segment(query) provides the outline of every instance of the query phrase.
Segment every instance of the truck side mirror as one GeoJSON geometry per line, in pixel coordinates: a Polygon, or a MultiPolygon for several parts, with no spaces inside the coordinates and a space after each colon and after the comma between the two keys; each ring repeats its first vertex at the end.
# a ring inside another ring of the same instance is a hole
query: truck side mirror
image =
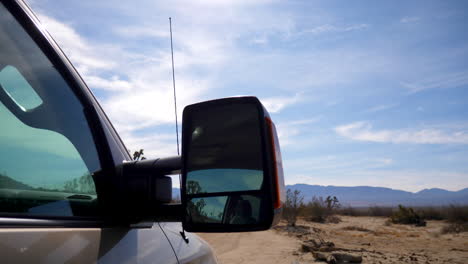
{"type": "Polygon", "coordinates": [[[268,113],[256,97],[238,97],[209,101],[195,104],[185,107],[183,115],[182,144],[182,205],[184,209],[183,225],[186,230],[192,232],[231,232],[265,230],[276,224],[280,218],[284,196],[284,183],[281,157],[279,145],[275,127],[268,113]]]}

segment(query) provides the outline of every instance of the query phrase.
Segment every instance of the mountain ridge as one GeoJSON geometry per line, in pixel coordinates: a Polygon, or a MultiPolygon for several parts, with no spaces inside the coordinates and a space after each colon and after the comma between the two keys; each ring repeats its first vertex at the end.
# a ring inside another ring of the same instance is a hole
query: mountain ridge
{"type": "MultiPolygon", "coordinates": [[[[370,206],[396,206],[400,204],[408,206],[445,206],[453,204],[459,205],[468,204],[468,187],[457,191],[449,191],[444,189],[438,188],[423,189],[417,192],[412,192],[384,187],[362,186],[339,186],[327,185],[329,186],[304,184],[300,184],[286,185],[286,189],[299,190],[304,197],[304,202],[310,201],[314,196],[319,197],[336,196],[343,206],[365,207],[370,206]]],[[[172,188],[173,198],[180,198],[180,192],[179,188],[172,188]]]]}
{"type": "Polygon", "coordinates": [[[417,192],[412,192],[384,187],[360,186],[346,187],[348,186],[330,186],[299,184],[293,185],[287,185],[286,188],[299,190],[304,197],[304,201],[310,201],[315,196],[317,197],[336,196],[343,205],[356,206],[370,206],[374,205],[383,206],[396,206],[400,204],[412,206],[440,206],[454,204],[468,204],[468,187],[457,191],[450,191],[439,188],[424,189],[417,192]]]}

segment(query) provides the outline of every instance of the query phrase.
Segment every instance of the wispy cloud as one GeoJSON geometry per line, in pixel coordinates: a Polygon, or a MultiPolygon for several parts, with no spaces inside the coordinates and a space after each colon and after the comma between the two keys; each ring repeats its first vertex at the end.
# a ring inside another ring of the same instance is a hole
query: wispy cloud
{"type": "Polygon", "coordinates": [[[412,16],[406,16],[408,17],[404,17],[400,19],[400,22],[403,23],[413,23],[421,20],[421,18],[420,17],[412,16]]]}
{"type": "Polygon", "coordinates": [[[288,106],[292,105],[301,101],[304,100],[304,99],[301,94],[296,94],[292,96],[281,96],[262,98],[261,100],[264,105],[270,113],[278,113],[288,106]]]}
{"type": "Polygon", "coordinates": [[[299,140],[299,136],[307,130],[308,125],[315,123],[321,120],[322,118],[321,116],[312,117],[312,118],[296,120],[284,122],[280,122],[276,123],[276,125],[281,146],[286,146],[290,145],[297,144],[299,140]]]}
{"type": "Polygon", "coordinates": [[[126,37],[133,38],[137,38],[141,37],[145,38],[149,37],[162,38],[169,38],[170,34],[167,30],[163,30],[158,28],[154,28],[154,26],[150,25],[143,26],[139,25],[141,26],[133,26],[119,27],[114,29],[114,32],[119,35],[126,37]]]}
{"type": "Polygon", "coordinates": [[[370,112],[370,113],[382,111],[393,108],[394,107],[398,105],[396,104],[381,104],[383,105],[378,105],[370,108],[365,111],[366,112],[370,112]]]}
{"type": "Polygon", "coordinates": [[[308,34],[314,34],[331,33],[348,32],[353,31],[357,31],[366,29],[370,27],[370,25],[366,24],[358,24],[343,26],[332,25],[328,24],[323,24],[325,25],[322,25],[303,30],[298,33],[299,35],[308,34]]]}
{"type": "Polygon", "coordinates": [[[325,171],[328,173],[342,174],[346,174],[352,171],[357,169],[361,170],[366,169],[377,169],[387,167],[393,164],[394,162],[393,158],[383,157],[378,158],[376,157],[354,157],[354,159],[349,159],[349,157],[346,157],[334,155],[329,155],[325,156],[314,156],[302,158],[291,160],[286,160],[284,163],[286,164],[288,169],[293,167],[296,168],[302,168],[306,171],[316,173],[320,171],[325,171]]]}
{"type": "Polygon", "coordinates": [[[401,83],[408,91],[411,94],[419,92],[430,89],[441,89],[454,88],[468,85],[468,71],[463,71],[459,72],[456,72],[437,76],[413,82],[403,82],[401,83]]]}
{"type": "MultiPolygon", "coordinates": [[[[107,29],[116,36],[126,38],[129,42],[99,41],[80,34],[74,27],[74,22],[60,21],[45,14],[39,14],[42,21],[80,72],[90,88],[106,96],[100,97],[102,105],[129,148],[144,148],[149,153],[161,152],[161,149],[169,149],[165,141],[153,139],[159,144],[149,144],[140,140],[150,134],[145,129],[163,125],[168,125],[174,122],[170,56],[168,46],[141,44],[136,47],[132,45],[142,39],[153,41],[168,41],[168,31],[158,30],[167,28],[167,21],[157,20],[158,25],[143,19],[141,13],[149,10],[138,8],[138,12],[124,3],[112,11],[121,10],[126,19],[135,15],[133,22],[113,25],[107,29]]],[[[176,84],[179,91],[177,98],[180,116],[184,105],[211,98],[208,92],[220,87],[220,82],[215,82],[224,66],[234,60],[237,53],[235,42],[247,32],[251,35],[288,30],[291,26],[286,16],[280,23],[275,15],[265,11],[251,10],[270,1],[227,1],[215,4],[209,1],[199,3],[189,3],[182,5],[173,4],[164,6],[164,11],[177,18],[177,23],[174,28],[174,42],[176,65],[176,84]]],[[[300,95],[266,98],[264,102],[272,113],[277,113],[300,100],[300,95]]],[[[147,2],[147,8],[158,4],[147,2]]],[[[152,12],[147,18],[153,19],[152,12]]]]}
{"type": "Polygon", "coordinates": [[[415,130],[406,129],[384,130],[375,130],[369,122],[356,122],[340,126],[334,128],[335,132],[339,135],[353,140],[383,143],[399,143],[422,144],[468,144],[468,131],[464,130],[447,131],[431,128],[415,130]]]}
{"type": "Polygon", "coordinates": [[[97,46],[80,36],[70,25],[56,20],[43,14],[38,13],[41,22],[46,28],[55,38],[69,58],[75,63],[82,74],[86,74],[95,70],[108,70],[118,65],[110,59],[106,59],[105,55],[115,48],[108,46],[104,48],[101,44],[102,50],[98,50],[97,46]],[[101,56],[96,56],[97,54],[101,54],[101,56]]]}

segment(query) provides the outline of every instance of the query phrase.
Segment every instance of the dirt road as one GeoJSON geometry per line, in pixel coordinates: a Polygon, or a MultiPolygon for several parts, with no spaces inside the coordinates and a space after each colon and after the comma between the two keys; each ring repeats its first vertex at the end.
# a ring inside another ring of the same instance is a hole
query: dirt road
{"type": "MultiPolygon", "coordinates": [[[[300,248],[301,242],[296,238],[283,235],[273,230],[268,231],[239,233],[221,234],[198,234],[209,243],[212,245],[218,258],[219,264],[243,264],[247,263],[268,264],[286,264],[294,263],[299,257],[296,252],[300,248]]],[[[308,256],[309,264],[313,260],[312,256],[308,256]]]]}
{"type": "Polygon", "coordinates": [[[244,264],[248,263],[273,264],[325,263],[315,261],[311,252],[301,252],[301,246],[303,242],[312,239],[317,240],[318,235],[324,241],[333,242],[337,251],[363,256],[363,263],[451,263],[468,264],[468,233],[452,234],[441,234],[440,230],[446,223],[439,221],[428,221],[427,227],[418,227],[406,225],[386,225],[386,218],[370,217],[349,217],[343,216],[340,224],[323,224],[299,221],[297,225],[302,226],[302,232],[292,232],[283,224],[274,230],[259,232],[220,234],[198,234],[213,246],[220,264],[244,264]]]}

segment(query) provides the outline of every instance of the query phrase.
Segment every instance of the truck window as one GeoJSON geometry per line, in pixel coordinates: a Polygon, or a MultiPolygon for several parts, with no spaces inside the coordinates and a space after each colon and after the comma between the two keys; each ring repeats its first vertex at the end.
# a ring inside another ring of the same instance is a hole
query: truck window
{"type": "Polygon", "coordinates": [[[28,34],[2,4],[0,4],[0,213],[28,215],[63,216],[92,216],[97,206],[97,197],[92,174],[101,169],[93,138],[83,111],[83,106],[57,70],[28,34]]]}

